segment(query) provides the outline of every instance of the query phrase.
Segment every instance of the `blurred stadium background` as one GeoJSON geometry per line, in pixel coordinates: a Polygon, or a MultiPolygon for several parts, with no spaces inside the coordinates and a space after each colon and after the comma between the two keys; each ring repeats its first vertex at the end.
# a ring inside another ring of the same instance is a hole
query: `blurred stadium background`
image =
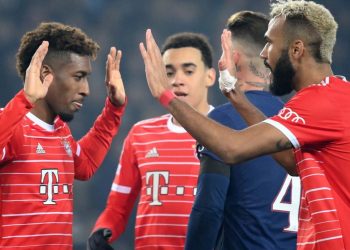
{"type": "MultiPolygon", "coordinates": [[[[33,0],[29,1],[21,0],[0,0],[0,64],[1,78],[0,107],[4,106],[22,86],[21,80],[17,75],[15,67],[15,56],[21,37],[25,32],[35,28],[42,21],[56,21],[80,27],[90,36],[100,44],[101,50],[97,59],[93,64],[93,72],[90,78],[90,85],[91,95],[87,100],[81,112],[76,115],[71,127],[74,137],[79,138],[90,128],[103,106],[105,97],[104,72],[106,56],[111,46],[115,46],[123,51],[121,70],[129,100],[127,109],[120,132],[114,141],[111,149],[101,168],[89,182],[75,182],[75,190],[74,249],[79,250],[86,249],[85,243],[97,217],[104,207],[116,169],[123,140],[131,126],[137,121],[162,114],[166,111],[153,99],[148,89],[145,78],[143,62],[138,49],[139,42],[144,41],[145,30],[150,27],[160,45],[166,37],[176,32],[188,31],[199,32],[208,36],[214,48],[214,58],[216,63],[221,54],[220,35],[225,25],[226,19],[233,13],[240,10],[253,10],[269,14],[269,0],[160,0],[129,1],[123,0],[33,0]]],[[[348,61],[348,57],[350,53],[350,17],[349,12],[350,2],[346,0],[315,0],[330,9],[339,24],[339,28],[333,60],[333,73],[349,76],[350,67],[348,61]]],[[[129,250],[133,248],[134,226],[134,217],[132,214],[127,230],[119,240],[113,246],[117,249],[129,250]]],[[[217,85],[211,90],[210,102],[215,105],[222,103],[226,101],[219,91],[217,85]]]]}

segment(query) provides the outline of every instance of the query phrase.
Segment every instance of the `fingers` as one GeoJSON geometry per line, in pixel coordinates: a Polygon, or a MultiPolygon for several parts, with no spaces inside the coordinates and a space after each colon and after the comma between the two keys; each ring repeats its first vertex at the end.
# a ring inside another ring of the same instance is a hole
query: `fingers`
{"type": "Polygon", "coordinates": [[[49,44],[47,41],[43,41],[36,51],[32,57],[29,67],[28,66],[27,71],[26,75],[28,75],[29,70],[32,74],[36,74],[39,75],[42,63],[48,51],[48,48],[49,44]]]}
{"type": "Polygon", "coordinates": [[[233,63],[229,60],[231,59],[230,56],[233,50],[233,49],[230,45],[232,45],[231,36],[231,32],[230,32],[225,29],[222,36],[222,45],[225,56],[227,63],[231,65],[233,63]],[[231,44],[230,43],[231,41],[231,44]]]}
{"type": "Polygon", "coordinates": [[[106,74],[105,81],[107,85],[108,85],[111,79],[112,73],[112,71],[119,71],[120,67],[120,63],[122,55],[122,53],[119,49],[118,52],[115,47],[111,47],[110,50],[109,54],[107,55],[106,68],[106,74]]]}
{"type": "Polygon", "coordinates": [[[115,62],[115,69],[118,71],[120,71],[120,64],[122,56],[122,51],[120,50],[118,50],[116,55],[115,62]]]}
{"type": "Polygon", "coordinates": [[[221,35],[221,42],[222,54],[218,64],[219,70],[222,71],[228,68],[229,68],[230,71],[233,65],[232,66],[232,62],[230,56],[232,52],[233,49],[231,45],[230,47],[230,43],[232,46],[231,36],[231,32],[226,29],[224,29],[221,35]]]}
{"type": "Polygon", "coordinates": [[[110,49],[109,56],[110,54],[112,58],[115,58],[116,56],[116,48],[115,47],[111,47],[110,49]]]}
{"type": "Polygon", "coordinates": [[[146,34],[146,46],[148,55],[151,61],[153,61],[153,62],[162,57],[161,56],[160,50],[153,36],[151,29],[147,29],[146,34]]]}
{"type": "Polygon", "coordinates": [[[224,42],[224,37],[222,33],[221,38],[221,42],[222,54],[218,62],[218,67],[220,71],[222,71],[226,69],[227,69],[226,59],[225,57],[224,42]]]}
{"type": "Polygon", "coordinates": [[[139,45],[139,47],[142,57],[145,62],[147,61],[147,52],[145,47],[143,43],[141,42],[139,45]]]}
{"type": "Polygon", "coordinates": [[[105,81],[106,85],[108,85],[110,80],[110,67],[112,58],[111,58],[110,54],[107,55],[106,66],[105,81]]]}
{"type": "Polygon", "coordinates": [[[43,41],[34,54],[31,60],[31,64],[41,64],[48,51],[48,49],[49,43],[47,41],[43,41]]]}

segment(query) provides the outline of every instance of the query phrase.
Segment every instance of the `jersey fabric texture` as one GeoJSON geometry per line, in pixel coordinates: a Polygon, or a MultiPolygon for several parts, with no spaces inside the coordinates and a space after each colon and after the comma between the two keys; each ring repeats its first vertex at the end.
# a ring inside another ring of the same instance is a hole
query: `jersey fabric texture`
{"type": "Polygon", "coordinates": [[[119,108],[115,107],[107,100],[102,114],[98,117],[90,131],[78,142],[74,140],[67,124],[57,117],[53,125],[47,124],[29,112],[32,107],[21,90],[0,113],[0,188],[1,198],[0,202],[1,212],[1,238],[0,249],[32,249],[36,250],[47,249],[72,249],[73,195],[73,179],[88,180],[98,168],[105,156],[114,136],[117,132],[121,116],[124,111],[124,106],[119,108]]]}
{"type": "Polygon", "coordinates": [[[135,249],[183,249],[189,216],[196,192],[199,169],[199,163],[195,153],[195,140],[182,128],[172,123],[172,116],[168,114],[163,116],[139,122],[133,126],[125,140],[120,158],[120,163],[108,199],[106,208],[97,220],[94,231],[100,228],[112,228],[112,241],[119,237],[126,227],[128,218],[136,199],[140,195],[137,211],[135,230],[135,249]]]}
{"type": "Polygon", "coordinates": [[[285,106],[278,115],[265,121],[280,130],[292,142],[297,162],[297,167],[302,183],[302,192],[299,221],[298,249],[350,249],[350,130],[350,107],[349,103],[350,89],[350,83],[343,78],[332,76],[324,79],[321,83],[312,85],[299,91],[285,106]]]}
{"type": "MultiPolygon", "coordinates": [[[[190,218],[186,242],[186,250],[197,250],[214,249],[219,239],[221,245],[218,249],[240,250],[245,249],[277,249],[295,249],[296,243],[297,218],[300,195],[300,182],[298,178],[289,176],[284,169],[269,156],[265,156],[230,166],[222,162],[215,154],[199,145],[198,149],[201,165],[201,171],[198,182],[198,191],[190,218]]],[[[245,96],[268,117],[278,113],[284,104],[279,99],[264,91],[247,91],[245,96]]],[[[231,104],[227,103],[214,109],[209,115],[209,117],[224,125],[237,130],[242,130],[248,126],[231,104]]],[[[254,143],[254,141],[247,141],[247,143],[254,143]]]]}

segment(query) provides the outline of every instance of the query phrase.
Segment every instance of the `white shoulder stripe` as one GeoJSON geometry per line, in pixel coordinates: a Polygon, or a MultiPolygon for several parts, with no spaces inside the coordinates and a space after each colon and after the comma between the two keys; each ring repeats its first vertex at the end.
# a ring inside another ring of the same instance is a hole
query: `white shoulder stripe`
{"type": "Polygon", "coordinates": [[[280,123],[271,119],[267,119],[262,122],[264,122],[273,126],[283,133],[290,141],[294,147],[295,148],[299,148],[300,146],[299,142],[294,134],[286,127],[280,123]]]}

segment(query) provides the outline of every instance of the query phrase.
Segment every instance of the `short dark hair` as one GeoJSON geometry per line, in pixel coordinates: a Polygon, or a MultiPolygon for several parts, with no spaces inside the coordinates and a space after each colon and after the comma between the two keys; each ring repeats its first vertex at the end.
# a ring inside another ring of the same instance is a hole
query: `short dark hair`
{"type": "Polygon", "coordinates": [[[204,64],[209,68],[212,68],[213,56],[213,50],[211,44],[210,44],[208,39],[205,35],[197,33],[187,32],[183,32],[181,33],[177,33],[168,37],[162,47],[161,51],[162,55],[168,50],[171,49],[181,48],[186,47],[192,47],[197,49],[200,50],[204,64]]]}
{"type": "Polygon", "coordinates": [[[45,60],[50,57],[63,56],[73,53],[84,56],[89,56],[93,59],[95,59],[100,46],[85,34],[81,29],[60,23],[54,22],[43,22],[35,29],[26,33],[21,39],[21,43],[16,56],[16,65],[17,71],[23,80],[25,79],[26,70],[30,63],[32,57],[39,45],[45,40],[49,42],[49,50],[45,60]]]}
{"type": "Polygon", "coordinates": [[[256,47],[260,50],[265,46],[265,42],[264,35],[268,28],[269,18],[265,15],[261,13],[257,12],[247,11],[241,11],[234,14],[228,19],[227,24],[227,29],[231,31],[234,38],[243,41],[247,45],[252,45],[256,47]]]}

